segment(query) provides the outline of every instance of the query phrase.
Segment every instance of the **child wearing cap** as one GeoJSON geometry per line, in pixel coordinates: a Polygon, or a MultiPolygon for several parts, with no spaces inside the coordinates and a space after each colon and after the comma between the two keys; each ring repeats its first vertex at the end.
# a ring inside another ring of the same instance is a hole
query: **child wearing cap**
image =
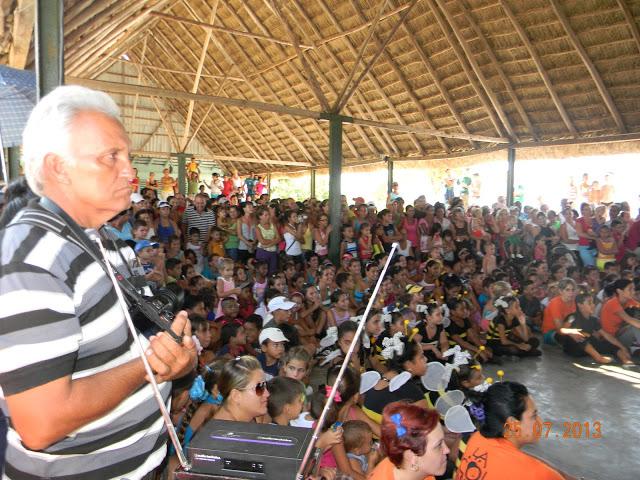
{"type": "Polygon", "coordinates": [[[275,378],[278,374],[280,369],[280,360],[283,356],[285,352],[285,344],[288,340],[279,328],[270,327],[263,329],[259,336],[259,341],[261,348],[261,353],[256,356],[265,372],[275,378]]]}
{"type": "Polygon", "coordinates": [[[292,313],[292,309],[296,306],[296,303],[290,301],[284,296],[276,296],[269,301],[267,305],[268,314],[266,319],[265,328],[272,327],[277,327],[280,325],[288,323],[292,313]]]}
{"type": "Polygon", "coordinates": [[[165,285],[166,277],[163,252],[158,251],[159,244],[151,242],[148,240],[139,240],[136,244],[134,249],[137,257],[144,271],[145,279],[158,285],[165,285]]]}

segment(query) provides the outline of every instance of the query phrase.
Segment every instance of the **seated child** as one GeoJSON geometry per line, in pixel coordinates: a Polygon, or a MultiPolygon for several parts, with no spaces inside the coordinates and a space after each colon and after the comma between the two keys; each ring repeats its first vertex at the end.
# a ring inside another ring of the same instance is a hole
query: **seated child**
{"type": "Polygon", "coordinates": [[[279,328],[271,327],[263,329],[259,336],[259,341],[261,348],[261,353],[256,357],[260,362],[262,368],[266,374],[270,375],[270,378],[278,376],[280,368],[280,360],[283,356],[285,352],[285,344],[288,340],[279,328]]]}
{"type": "Polygon", "coordinates": [[[244,323],[246,339],[246,343],[245,347],[248,354],[255,356],[260,352],[259,335],[263,325],[263,319],[258,315],[255,314],[248,316],[244,323]]]}
{"type": "Polygon", "coordinates": [[[247,342],[245,330],[244,326],[236,322],[231,322],[223,325],[221,329],[221,335],[220,342],[222,347],[215,356],[230,359],[247,354],[245,346],[247,342]]]}
{"type": "Polygon", "coordinates": [[[373,448],[373,432],[366,422],[359,420],[348,420],[343,426],[344,447],[352,469],[358,473],[366,476],[374,467],[378,456],[377,450],[373,448]]]}
{"type": "Polygon", "coordinates": [[[235,323],[241,324],[244,322],[238,317],[239,311],[239,305],[236,299],[231,297],[227,297],[220,302],[222,315],[217,317],[215,321],[220,324],[235,323]]]}
{"type": "Polygon", "coordinates": [[[197,351],[199,363],[200,361],[203,350],[208,348],[211,342],[211,333],[209,323],[204,317],[197,315],[191,315],[190,320],[193,334],[193,338],[197,351]]]}
{"type": "Polygon", "coordinates": [[[267,387],[269,393],[268,404],[268,411],[273,423],[278,425],[289,426],[290,421],[297,419],[301,413],[305,402],[305,390],[304,385],[300,381],[285,377],[274,377],[268,382],[267,387]]]}

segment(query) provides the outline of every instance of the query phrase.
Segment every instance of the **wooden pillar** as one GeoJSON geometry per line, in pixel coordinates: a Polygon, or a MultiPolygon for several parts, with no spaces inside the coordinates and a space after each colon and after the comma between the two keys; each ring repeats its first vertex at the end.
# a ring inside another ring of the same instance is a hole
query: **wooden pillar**
{"type": "Polygon", "coordinates": [[[63,0],[36,0],[35,25],[35,48],[37,94],[40,99],[54,89],[64,83],[63,30],[63,0]]]}
{"type": "Polygon", "coordinates": [[[178,159],[178,192],[186,195],[186,160],[192,156],[190,154],[182,153],[178,153],[177,157],[178,159]]]}
{"type": "Polygon", "coordinates": [[[270,200],[272,198],[271,185],[271,173],[268,173],[267,176],[267,192],[270,200]]]}
{"type": "Polygon", "coordinates": [[[13,147],[6,149],[8,150],[9,170],[9,179],[13,180],[18,178],[20,174],[20,159],[21,155],[19,147],[13,147]]]}
{"type": "Polygon", "coordinates": [[[342,117],[332,113],[329,117],[330,128],[329,143],[329,192],[330,222],[332,229],[329,246],[329,255],[331,260],[338,266],[340,262],[339,255],[340,250],[342,214],[341,191],[342,146],[342,117]]]}
{"type": "Polygon", "coordinates": [[[315,198],[316,192],[316,171],[317,170],[313,169],[310,172],[310,198],[315,198]]]}
{"type": "Polygon", "coordinates": [[[391,160],[388,156],[387,159],[387,187],[387,192],[388,194],[392,192],[393,176],[393,160],[391,160]]]}
{"type": "Polygon", "coordinates": [[[514,202],[514,187],[515,165],[515,148],[508,148],[508,161],[507,184],[507,205],[512,206],[514,202]]]}

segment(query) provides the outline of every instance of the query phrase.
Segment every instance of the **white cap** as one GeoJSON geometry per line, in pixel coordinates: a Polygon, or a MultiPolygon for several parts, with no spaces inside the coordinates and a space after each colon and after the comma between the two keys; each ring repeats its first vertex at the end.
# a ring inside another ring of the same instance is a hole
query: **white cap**
{"type": "Polygon", "coordinates": [[[269,327],[271,328],[266,328],[262,330],[259,336],[259,343],[262,344],[267,340],[274,342],[288,342],[288,340],[283,333],[279,328],[269,327]]]}
{"type": "Polygon", "coordinates": [[[288,301],[285,296],[277,296],[270,300],[267,307],[269,312],[273,312],[277,310],[289,310],[298,304],[294,302],[288,301]]]}
{"type": "Polygon", "coordinates": [[[144,197],[140,194],[136,192],[134,193],[132,193],[130,198],[131,202],[136,204],[144,200],[144,197]]]}

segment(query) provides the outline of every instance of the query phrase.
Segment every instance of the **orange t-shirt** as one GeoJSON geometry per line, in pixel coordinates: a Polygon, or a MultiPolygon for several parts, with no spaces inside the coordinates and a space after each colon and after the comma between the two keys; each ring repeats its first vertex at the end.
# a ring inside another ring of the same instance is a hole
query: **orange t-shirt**
{"type": "Polygon", "coordinates": [[[626,308],[633,305],[638,306],[639,304],[632,299],[623,306],[620,302],[617,296],[607,301],[602,307],[600,320],[603,329],[608,333],[615,336],[621,325],[624,321],[620,317],[618,313],[622,311],[626,308]]]}
{"type": "Polygon", "coordinates": [[[563,480],[563,476],[541,461],[519,450],[511,443],[503,438],[497,439],[483,437],[480,433],[476,432],[470,438],[456,475],[456,480],[478,479],[487,480],[563,480]]]}
{"type": "MultiPolygon", "coordinates": [[[[394,480],[394,466],[392,462],[387,458],[386,458],[380,462],[371,473],[368,478],[368,480],[394,480]]],[[[428,476],[423,479],[426,480],[435,480],[434,476],[428,476]]]]}
{"type": "Polygon", "coordinates": [[[553,320],[555,318],[559,318],[563,320],[569,315],[576,311],[576,307],[575,302],[567,303],[563,302],[561,296],[555,296],[549,303],[545,309],[543,315],[543,322],[542,327],[543,333],[557,329],[553,320]]]}

